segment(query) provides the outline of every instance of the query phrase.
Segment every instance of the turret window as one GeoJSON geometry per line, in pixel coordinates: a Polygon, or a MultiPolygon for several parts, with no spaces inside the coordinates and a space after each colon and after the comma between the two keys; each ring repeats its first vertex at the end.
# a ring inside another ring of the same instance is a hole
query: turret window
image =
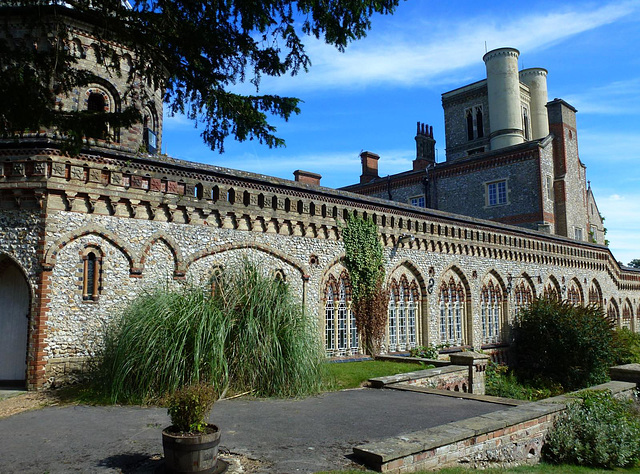
{"type": "Polygon", "coordinates": [[[483,115],[483,111],[482,106],[475,106],[465,110],[465,115],[467,131],[467,135],[468,141],[471,141],[480,138],[484,137],[483,115]]]}

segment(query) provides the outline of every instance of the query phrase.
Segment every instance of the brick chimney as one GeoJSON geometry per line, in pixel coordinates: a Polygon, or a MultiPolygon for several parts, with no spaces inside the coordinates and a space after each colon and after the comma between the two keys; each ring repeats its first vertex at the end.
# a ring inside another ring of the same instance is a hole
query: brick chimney
{"type": "Polygon", "coordinates": [[[416,144],[416,158],[413,162],[413,171],[426,169],[428,165],[435,163],[435,141],[433,137],[433,127],[423,123],[417,122],[417,133],[415,138],[416,144]]]}
{"type": "Polygon", "coordinates": [[[318,186],[320,186],[320,181],[322,176],[319,174],[307,171],[297,170],[293,172],[296,182],[318,186]]]}
{"type": "Polygon", "coordinates": [[[360,183],[362,184],[367,183],[375,179],[379,178],[378,171],[378,161],[380,157],[376,154],[368,151],[365,151],[360,154],[362,165],[362,174],[360,178],[360,183]]]}

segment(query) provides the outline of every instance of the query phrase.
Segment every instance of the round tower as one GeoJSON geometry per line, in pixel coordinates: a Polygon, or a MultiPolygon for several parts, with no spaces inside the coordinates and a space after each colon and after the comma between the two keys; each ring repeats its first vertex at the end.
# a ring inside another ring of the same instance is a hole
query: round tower
{"type": "Polygon", "coordinates": [[[531,68],[520,71],[520,81],[528,86],[530,91],[530,109],[532,139],[540,139],[546,137],[549,133],[549,126],[548,115],[546,105],[548,101],[547,86],[547,70],[542,68],[531,68]]]}
{"type": "Polygon", "coordinates": [[[518,64],[519,50],[512,48],[499,48],[486,53],[483,58],[486,66],[489,109],[489,118],[491,130],[490,137],[490,144],[492,150],[518,144],[524,142],[522,126],[520,91],[520,84],[518,70],[518,64]]]}

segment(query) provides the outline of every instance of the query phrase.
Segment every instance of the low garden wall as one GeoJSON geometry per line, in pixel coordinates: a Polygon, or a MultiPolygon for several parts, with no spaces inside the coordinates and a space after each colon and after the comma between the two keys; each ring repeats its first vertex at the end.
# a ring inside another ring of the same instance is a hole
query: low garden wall
{"type": "MultiPolygon", "coordinates": [[[[353,449],[354,455],[368,467],[379,472],[390,472],[397,473],[440,468],[449,466],[462,465],[472,468],[483,468],[497,465],[505,466],[539,462],[546,434],[556,416],[564,410],[572,398],[572,393],[535,402],[526,403],[488,414],[470,418],[407,434],[357,446],[353,449]]],[[[635,396],[640,378],[640,366],[636,364],[612,368],[612,377],[630,381],[614,381],[593,387],[594,390],[609,390],[617,397],[630,397],[635,396]]],[[[437,369],[445,376],[456,373],[444,371],[449,367],[437,369]]],[[[388,383],[381,385],[392,388],[394,384],[388,383]]],[[[422,375],[429,370],[412,373],[422,375]]],[[[407,385],[405,380],[400,380],[399,384],[407,385]]]]}

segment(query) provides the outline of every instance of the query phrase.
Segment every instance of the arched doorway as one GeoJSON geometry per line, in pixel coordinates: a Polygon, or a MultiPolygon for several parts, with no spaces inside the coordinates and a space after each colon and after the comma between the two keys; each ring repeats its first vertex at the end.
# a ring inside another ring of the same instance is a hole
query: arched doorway
{"type": "Polygon", "coordinates": [[[26,379],[26,366],[28,335],[28,321],[30,301],[30,295],[29,286],[21,269],[11,260],[0,256],[0,384],[5,385],[24,384],[26,379]]]}

